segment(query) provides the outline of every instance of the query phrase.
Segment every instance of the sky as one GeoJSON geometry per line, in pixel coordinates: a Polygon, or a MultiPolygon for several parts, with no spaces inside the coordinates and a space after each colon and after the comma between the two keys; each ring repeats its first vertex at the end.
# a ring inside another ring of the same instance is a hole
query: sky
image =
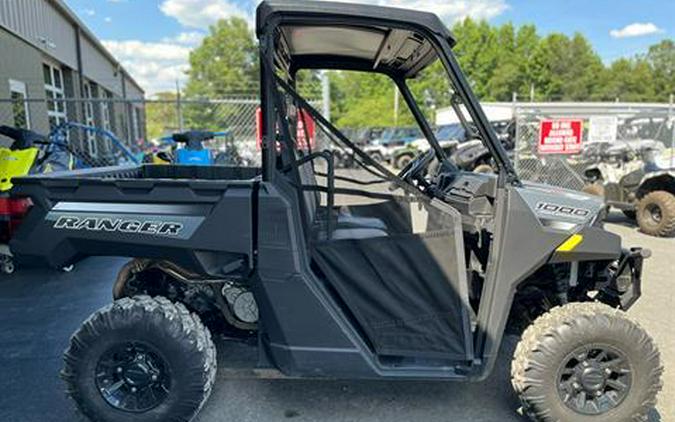
{"type": "MultiPolygon", "coordinates": [[[[150,95],[162,91],[175,90],[177,80],[182,86],[186,81],[189,51],[198,45],[208,30],[208,26],[221,18],[240,15],[252,23],[257,0],[65,0],[66,4],[75,12],[150,95]]],[[[493,24],[512,22],[516,25],[535,24],[541,36],[555,31],[570,35],[577,31],[586,36],[605,63],[645,52],[648,47],[663,39],[675,37],[675,0],[407,0],[355,0],[364,3],[395,6],[435,12],[449,25],[467,16],[488,21],[493,24]]]]}

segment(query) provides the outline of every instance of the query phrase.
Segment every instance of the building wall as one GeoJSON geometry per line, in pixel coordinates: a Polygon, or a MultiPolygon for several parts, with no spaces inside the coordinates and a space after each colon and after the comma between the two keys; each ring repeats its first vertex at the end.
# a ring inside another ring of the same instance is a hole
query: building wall
{"type": "Polygon", "coordinates": [[[58,11],[52,5],[48,0],[0,0],[0,24],[47,54],[55,58],[73,69],[77,69],[77,59],[75,38],[76,34],[75,27],[58,11]]]}
{"type": "Polygon", "coordinates": [[[122,97],[123,93],[122,88],[122,81],[120,69],[118,68],[117,64],[113,63],[100,53],[100,52],[88,38],[82,36],[81,40],[82,58],[82,69],[85,77],[110,91],[118,97],[122,97]]]}
{"type": "MultiPolygon", "coordinates": [[[[30,47],[23,41],[0,27],[0,57],[12,59],[0,61],[0,99],[9,99],[9,80],[15,80],[25,83],[27,92],[28,98],[41,99],[45,96],[43,72],[42,70],[43,56],[39,50],[30,47]]],[[[49,129],[46,106],[44,102],[36,101],[28,104],[31,129],[45,134],[49,129]]],[[[14,125],[13,116],[10,104],[6,102],[0,102],[0,125],[14,125]]]]}
{"type": "MultiPolygon", "coordinates": [[[[109,98],[104,95],[110,93],[114,102],[109,106],[111,129],[122,139],[134,141],[137,133],[144,137],[143,90],[136,84],[67,7],[62,0],[0,0],[0,82],[0,124],[13,124],[12,104],[6,101],[10,97],[9,84],[10,79],[22,82],[26,85],[27,97],[35,101],[29,101],[29,115],[31,129],[43,133],[49,133],[49,123],[45,98],[44,76],[42,66],[44,62],[52,63],[63,71],[64,97],[75,101],[66,101],[67,119],[73,121],[83,122],[85,104],[81,99],[83,95],[81,85],[88,82],[92,88],[93,98],[109,98]],[[139,130],[134,130],[134,107],[139,107],[139,130]],[[126,98],[139,100],[132,105],[122,102],[126,98]],[[80,59],[78,64],[78,33],[80,44],[80,59]],[[78,71],[81,63],[82,76],[78,71]]],[[[93,106],[96,126],[102,125],[102,114],[100,102],[93,101],[93,106]]],[[[82,136],[76,136],[70,141],[83,142],[82,136]]]]}

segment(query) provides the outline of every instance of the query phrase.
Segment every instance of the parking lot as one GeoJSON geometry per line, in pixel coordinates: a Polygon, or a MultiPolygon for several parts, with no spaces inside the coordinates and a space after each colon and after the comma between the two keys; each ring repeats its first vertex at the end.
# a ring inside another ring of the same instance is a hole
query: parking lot
{"type": "MultiPolygon", "coordinates": [[[[497,369],[490,379],[480,384],[400,382],[264,380],[218,378],[213,394],[198,418],[200,422],[228,420],[237,421],[273,421],[277,420],[322,421],[523,421],[518,412],[519,405],[509,385],[509,359],[516,340],[512,338],[507,340],[497,369]]],[[[78,420],[74,407],[65,396],[58,375],[61,365],[61,355],[71,334],[86,316],[109,301],[112,281],[123,259],[93,258],[79,264],[72,273],[26,269],[0,279],[0,366],[0,422],[59,421],[78,420]]],[[[607,228],[622,235],[626,245],[639,245],[652,249],[653,256],[646,265],[642,298],[630,312],[655,338],[660,348],[666,368],[664,387],[657,407],[650,416],[650,421],[675,421],[675,404],[670,398],[675,397],[675,332],[673,325],[675,296],[672,286],[675,269],[675,240],[648,237],[639,233],[632,223],[619,214],[613,213],[607,228]]],[[[220,361],[228,360],[227,350],[220,346],[220,361]]]]}

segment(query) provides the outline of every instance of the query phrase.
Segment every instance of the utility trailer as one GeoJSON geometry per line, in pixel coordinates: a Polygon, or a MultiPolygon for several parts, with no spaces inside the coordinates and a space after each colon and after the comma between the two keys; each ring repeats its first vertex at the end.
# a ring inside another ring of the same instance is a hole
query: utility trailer
{"type": "Polygon", "coordinates": [[[455,40],[436,15],[417,11],[329,2],[263,2],[257,9],[257,35],[260,42],[262,131],[262,168],[242,168],[145,165],[17,178],[13,194],[30,198],[34,204],[10,245],[18,260],[63,266],[89,255],[114,255],[135,258],[122,268],[113,287],[113,303],[90,316],[72,337],[62,374],[68,391],[84,414],[95,421],[183,421],[193,419],[210,394],[218,364],[212,333],[256,345],[253,356],[224,356],[220,361],[255,362],[250,372],[305,378],[478,381],[491,374],[503,335],[508,330],[522,336],[512,363],[512,383],[527,415],[541,421],[625,421],[643,418],[655,403],[662,371],[658,349],[645,331],[624,313],[641,295],[643,261],[649,251],[623,247],[619,237],[602,229],[605,206],[595,197],[558,188],[522,183],[464,78],[452,52],[455,40]],[[323,69],[377,73],[394,82],[430,146],[396,174],[373,160],[303,98],[294,88],[299,73],[323,69]],[[441,65],[449,99],[464,122],[470,121],[494,161],[496,175],[463,172],[448,160],[408,83],[438,61],[441,65]],[[298,119],[313,118],[323,141],[315,151],[297,138],[298,119]],[[349,154],[355,169],[335,169],[332,150],[349,154]]]}

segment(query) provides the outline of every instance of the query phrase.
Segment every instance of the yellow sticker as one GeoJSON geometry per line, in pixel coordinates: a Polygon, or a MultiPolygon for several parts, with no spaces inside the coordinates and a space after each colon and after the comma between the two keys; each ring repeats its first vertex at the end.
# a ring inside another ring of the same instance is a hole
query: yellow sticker
{"type": "Polygon", "coordinates": [[[561,252],[570,252],[574,250],[583,240],[583,236],[579,234],[575,234],[571,236],[555,250],[561,252]]]}

